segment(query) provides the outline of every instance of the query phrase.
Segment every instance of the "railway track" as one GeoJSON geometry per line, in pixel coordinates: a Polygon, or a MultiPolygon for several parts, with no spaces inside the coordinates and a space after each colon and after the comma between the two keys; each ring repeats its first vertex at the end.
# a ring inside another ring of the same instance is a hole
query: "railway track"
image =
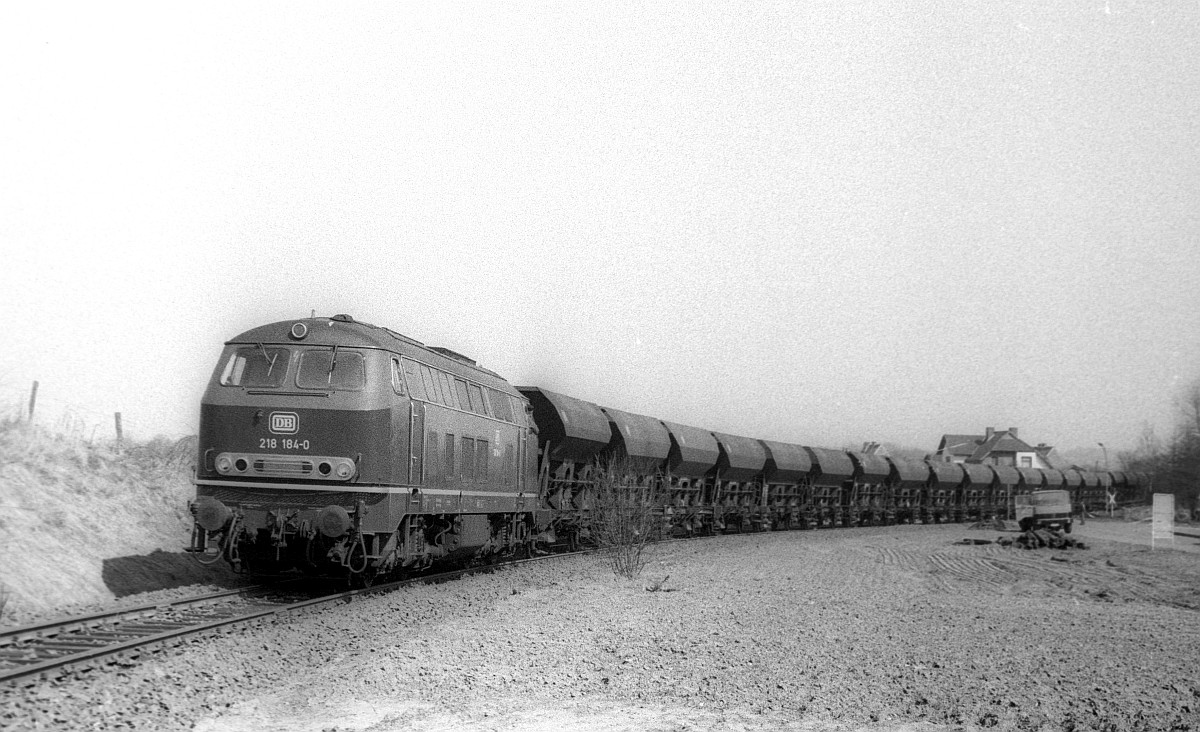
{"type": "Polygon", "coordinates": [[[69,668],[104,665],[154,646],[224,627],[320,605],[344,601],[357,595],[384,592],[411,585],[441,582],[505,567],[562,557],[581,552],[567,552],[419,576],[357,589],[327,593],[299,589],[298,581],[218,592],[175,601],[62,619],[0,631],[0,684],[29,684],[69,668]],[[290,591],[284,585],[296,585],[290,591]]]}

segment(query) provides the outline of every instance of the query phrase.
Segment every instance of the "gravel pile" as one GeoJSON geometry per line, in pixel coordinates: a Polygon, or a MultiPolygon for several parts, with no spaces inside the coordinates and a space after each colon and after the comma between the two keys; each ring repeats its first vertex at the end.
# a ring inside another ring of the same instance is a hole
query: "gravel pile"
{"type": "Polygon", "coordinates": [[[1195,554],[1090,538],[1088,551],[1058,552],[956,544],[963,538],[995,538],[957,525],[760,534],[661,545],[641,582],[616,581],[599,557],[570,558],[431,587],[420,587],[259,624],[154,653],[123,668],[107,668],[26,689],[0,691],[0,726],[7,728],[196,728],[204,730],[771,729],[812,730],[1200,730],[1200,682],[1194,675],[1200,652],[1200,565],[1195,554]],[[667,576],[658,591],[645,590],[667,576]]]}

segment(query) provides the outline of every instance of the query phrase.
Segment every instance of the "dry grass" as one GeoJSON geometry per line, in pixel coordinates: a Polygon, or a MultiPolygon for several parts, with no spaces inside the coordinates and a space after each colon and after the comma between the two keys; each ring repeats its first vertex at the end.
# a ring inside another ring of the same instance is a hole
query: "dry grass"
{"type": "Polygon", "coordinates": [[[156,550],[178,551],[187,539],[191,523],[185,507],[192,490],[188,479],[196,438],[173,440],[159,438],[143,443],[127,443],[121,448],[109,442],[93,442],[26,423],[10,415],[0,418],[0,554],[6,558],[0,569],[0,580],[10,593],[3,623],[28,612],[43,612],[63,605],[101,602],[114,597],[101,576],[105,559],[146,554],[156,550]]]}

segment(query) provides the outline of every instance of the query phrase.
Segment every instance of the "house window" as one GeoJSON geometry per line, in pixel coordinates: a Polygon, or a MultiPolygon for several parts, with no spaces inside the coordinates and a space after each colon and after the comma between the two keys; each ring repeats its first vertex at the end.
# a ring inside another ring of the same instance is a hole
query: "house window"
{"type": "Polygon", "coordinates": [[[1020,467],[1027,468],[1032,468],[1032,456],[1020,456],[1020,467]]]}

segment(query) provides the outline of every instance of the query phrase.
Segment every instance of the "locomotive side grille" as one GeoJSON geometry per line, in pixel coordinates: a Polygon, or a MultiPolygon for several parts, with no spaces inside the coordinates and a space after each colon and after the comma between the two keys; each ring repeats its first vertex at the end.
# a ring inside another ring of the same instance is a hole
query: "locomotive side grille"
{"type": "Polygon", "coordinates": [[[280,476],[303,476],[311,474],[314,469],[313,462],[309,460],[280,457],[272,457],[268,458],[260,458],[253,461],[253,471],[258,474],[280,476]]]}

